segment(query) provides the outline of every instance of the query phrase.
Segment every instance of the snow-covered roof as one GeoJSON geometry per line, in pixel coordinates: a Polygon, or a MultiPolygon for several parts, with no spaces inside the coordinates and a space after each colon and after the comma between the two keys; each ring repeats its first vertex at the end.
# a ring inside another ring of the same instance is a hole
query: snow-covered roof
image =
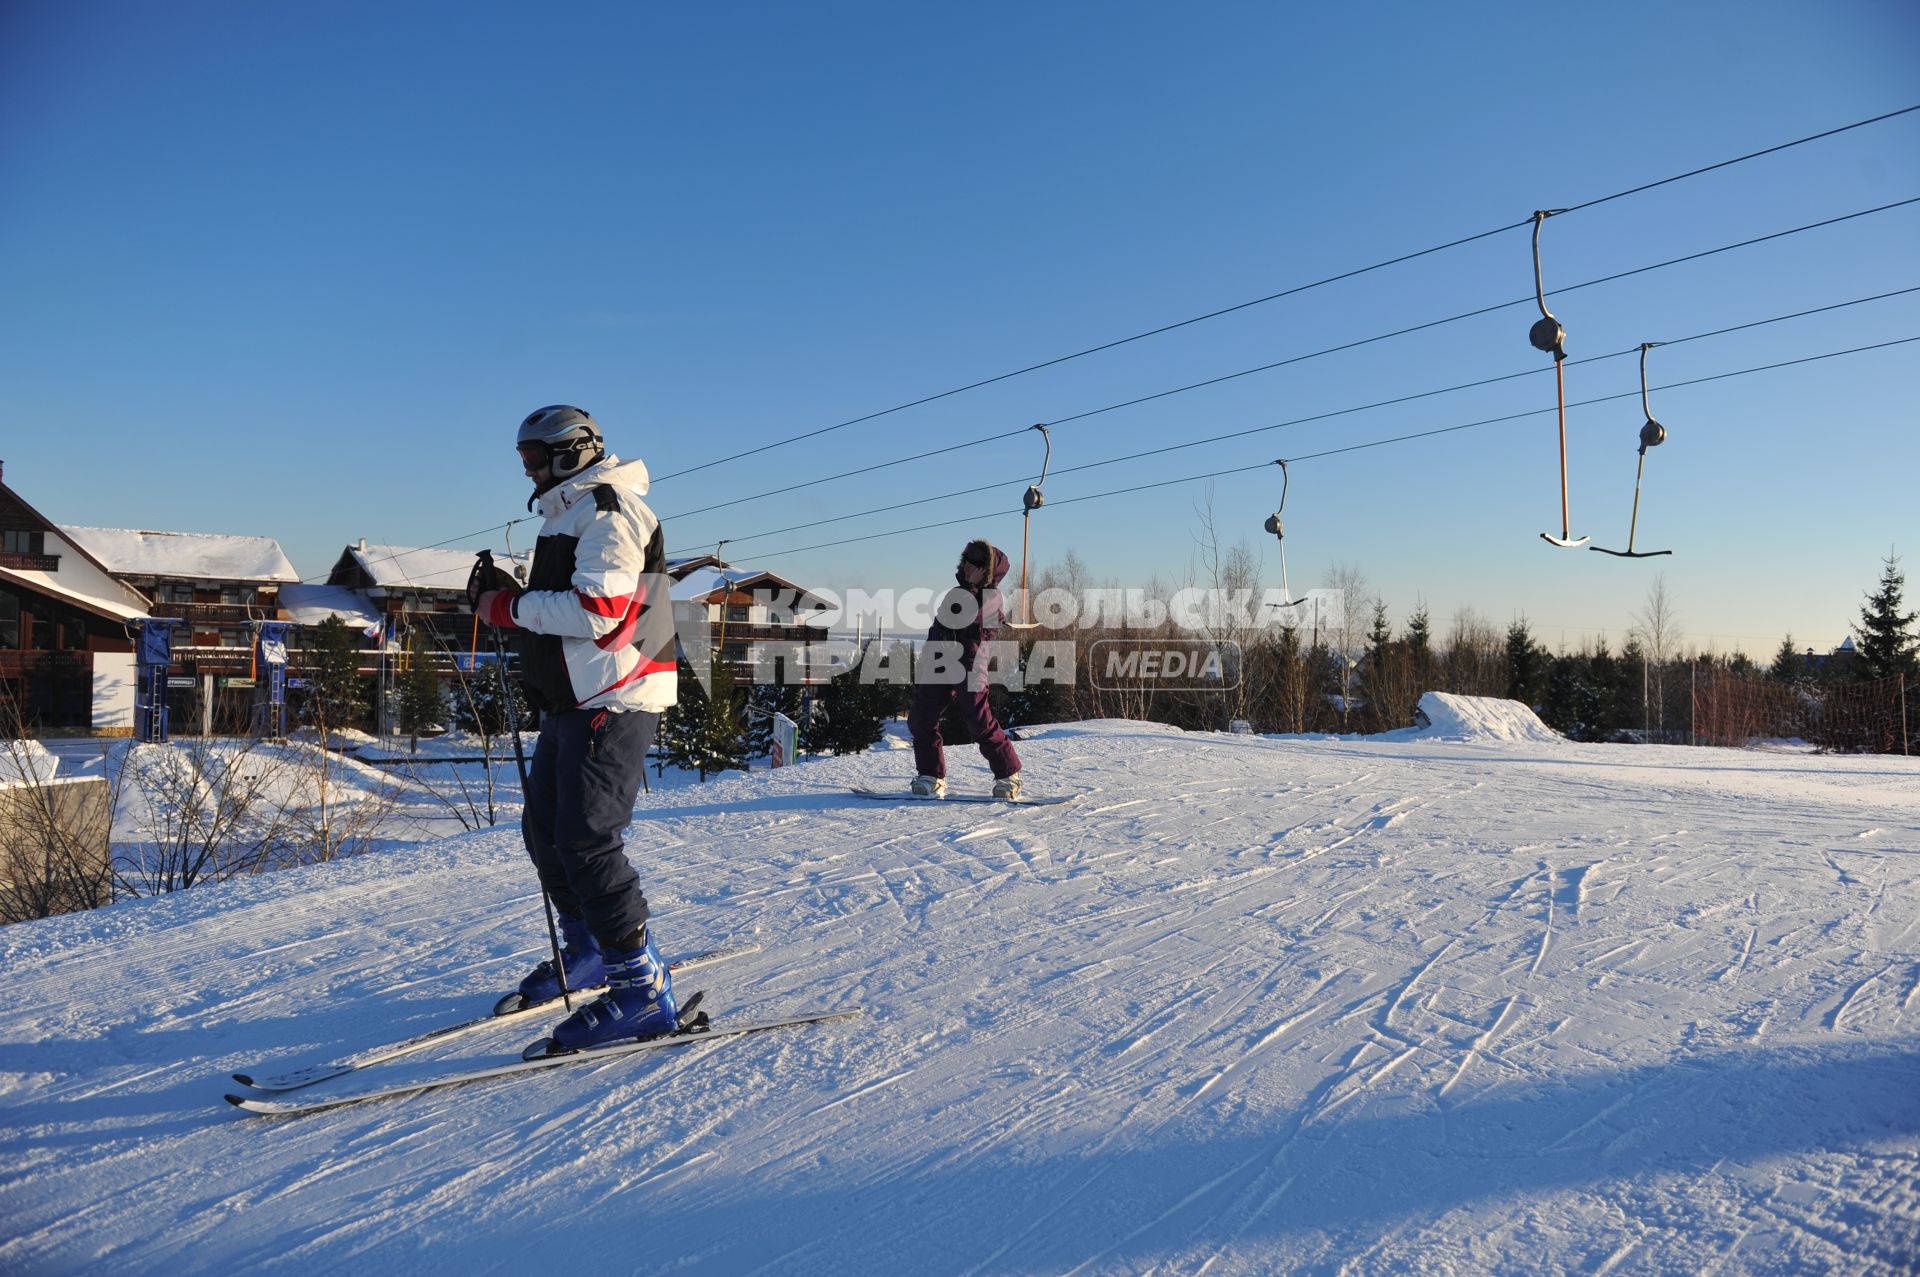
{"type": "Polygon", "coordinates": [[[771,572],[743,565],[720,564],[716,566],[697,567],[675,582],[671,591],[673,599],[680,601],[700,600],[729,587],[751,591],[772,582],[780,588],[798,590],[802,601],[817,597],[798,584],[771,572]]]}
{"type": "Polygon", "coordinates": [[[344,587],[334,585],[293,583],[283,587],[279,596],[279,603],[288,620],[301,625],[318,625],[331,616],[337,616],[349,625],[358,628],[372,627],[380,622],[381,614],[366,597],[344,587]]]}
{"type": "Polygon", "coordinates": [[[275,539],[270,537],[110,528],[81,525],[60,525],[61,531],[118,575],[273,582],[296,582],[299,576],[275,539]]]}
{"type": "MultiPolygon", "coordinates": [[[[347,547],[347,551],[368,577],[371,588],[391,590],[423,589],[464,591],[477,555],[471,550],[422,548],[370,543],[363,540],[347,547]]],[[[505,570],[511,571],[515,562],[525,562],[525,555],[507,556],[496,552],[494,561],[505,570]]]]}
{"type": "Polygon", "coordinates": [[[101,577],[103,584],[99,592],[87,592],[66,588],[53,573],[0,568],[0,582],[16,585],[59,598],[98,615],[121,621],[144,617],[148,614],[144,607],[131,607],[119,599],[105,596],[107,578],[101,577]]]}

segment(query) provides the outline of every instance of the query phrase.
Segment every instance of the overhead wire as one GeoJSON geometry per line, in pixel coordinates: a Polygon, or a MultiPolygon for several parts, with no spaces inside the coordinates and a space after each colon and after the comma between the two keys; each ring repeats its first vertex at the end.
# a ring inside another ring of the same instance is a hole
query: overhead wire
{"type": "MultiPolygon", "coordinates": [[[[1192,383],[1046,421],[1047,426],[1056,427],[1234,380],[1478,317],[1534,301],[1532,294],[1522,298],[1485,306],[1192,383]]],[[[1917,196],[1615,273],[1556,289],[1558,296],[1905,207],[1920,203],[1917,196]]],[[[671,519],[687,518],[905,464],[1026,434],[1032,427],[1025,426],[815,479],[802,481],[662,516],[671,519]]]]}
{"type": "MultiPolygon", "coordinates": [[[[806,431],[657,477],[655,482],[664,482],[874,420],[1247,309],[1457,248],[1532,224],[1529,218],[1376,262],[1114,340],[812,430],[806,431]]],[[[1665,177],[1564,207],[1562,214],[1577,212],[1919,111],[1920,103],[1665,177]]]]}
{"type": "MultiPolygon", "coordinates": [[[[1666,391],[1920,342],[1918,335],[1666,384],[1652,389],[1666,391]]],[[[1387,446],[1557,412],[1553,407],[1526,411],[1288,458],[1290,465],[1363,449],[1387,446]]],[[[1018,509],[1002,508],[966,516],[821,543],[758,553],[759,560],[987,520],[1021,513],[1018,509]]],[[[1267,461],[1052,501],[1055,507],[1267,469],[1274,463],[1267,461]]],[[[1630,391],[1569,403],[1567,407],[1582,407],[1640,396],[1639,388],[1630,391]]]]}
{"type": "MultiPolygon", "coordinates": [[[[1533,368],[1239,430],[1056,469],[1055,474],[1069,474],[1302,425],[1544,374],[1545,367],[1533,368]]],[[[728,539],[730,545],[1011,486],[1020,480],[1008,479],[840,515],[833,516],[728,539]]],[[[1920,284],[1872,295],[1775,316],[1663,341],[1664,345],[1675,346],[1920,292],[1920,284]]],[[[1637,353],[1638,345],[1618,351],[1566,361],[1574,366],[1595,363],[1637,353]]]]}
{"type": "MultiPolygon", "coordinates": [[[[992,377],[655,478],[655,484],[669,480],[1090,355],[1461,246],[1531,224],[1529,218],[1276,292],[992,377]]],[[[1576,212],[1920,111],[1918,103],[1567,206],[1564,212],[1576,212]]],[[[1508,302],[1174,389],[1066,417],[1046,424],[1063,424],[1278,367],[1481,315],[1520,303],[1508,302]]],[[[1593,280],[1556,291],[1564,293],[1911,204],[1920,200],[1914,198],[1593,280]]],[[[1031,426],[1020,428],[760,494],[769,496],[936,456],[1022,434],[1031,426]]],[[[386,556],[377,562],[466,542],[511,528],[518,518],[386,556]]],[[[758,498],[753,496],[668,517],[686,517],[758,498]]],[[[324,583],[326,576],[300,578],[299,584],[324,583]]]]}

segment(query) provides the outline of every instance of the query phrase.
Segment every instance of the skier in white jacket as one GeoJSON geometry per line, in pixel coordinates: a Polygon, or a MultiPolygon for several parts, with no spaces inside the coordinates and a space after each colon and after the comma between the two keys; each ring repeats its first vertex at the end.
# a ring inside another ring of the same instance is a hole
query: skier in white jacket
{"type": "MultiPolygon", "coordinates": [[[[564,1019],[551,1034],[552,1050],[568,1051],[674,1031],[679,1019],[669,974],[652,941],[648,905],[622,843],[660,716],[677,695],[676,642],[660,521],[641,499],[650,485],[645,465],[610,455],[594,418],[579,408],[557,405],[537,410],[520,424],[517,448],[544,520],[525,591],[489,590],[476,603],[480,618],[515,634],[525,687],[541,715],[541,732],[530,763],[523,822],[535,868],[559,915],[568,988],[607,985],[606,994],[564,1019]]],[[[523,980],[519,991],[528,1005],[560,996],[559,979],[547,959],[523,980]]]]}

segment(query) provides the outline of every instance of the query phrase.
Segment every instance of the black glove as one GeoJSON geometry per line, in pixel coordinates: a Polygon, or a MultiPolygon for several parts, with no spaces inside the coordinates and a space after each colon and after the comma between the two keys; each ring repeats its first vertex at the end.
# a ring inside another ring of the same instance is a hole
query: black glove
{"type": "Polygon", "coordinates": [[[481,596],[489,590],[506,590],[516,595],[520,592],[520,587],[512,576],[495,564],[490,550],[482,550],[478,554],[466,586],[466,595],[472,608],[477,610],[481,596]]]}

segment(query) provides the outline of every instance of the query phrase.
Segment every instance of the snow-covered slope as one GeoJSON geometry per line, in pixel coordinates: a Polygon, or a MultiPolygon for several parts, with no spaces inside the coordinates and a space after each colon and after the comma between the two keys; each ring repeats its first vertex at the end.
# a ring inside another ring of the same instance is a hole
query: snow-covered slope
{"type": "MultiPolygon", "coordinates": [[[[1278,740],[1081,723],[1021,743],[1033,792],[1084,791],[1078,803],[1042,809],[860,802],[847,786],[906,782],[900,752],[821,760],[644,798],[631,833],[667,951],[752,940],[763,950],[687,978],[720,1016],[864,1005],[865,1018],[282,1120],[241,1116],[221,1102],[229,1070],[329,1056],[481,1011],[545,946],[539,904],[516,830],[506,828],[0,931],[1,1267],[10,1272],[610,1271],[712,1273],[1911,1272],[1920,1249],[1920,761],[1523,742],[1278,740]]],[[[524,1028],[443,1048],[446,1060],[510,1055],[536,1033],[524,1028]]],[[[954,751],[956,785],[985,788],[977,757],[954,751]]],[[[430,1059],[379,1066],[385,1077],[436,1066],[430,1059]]]]}

